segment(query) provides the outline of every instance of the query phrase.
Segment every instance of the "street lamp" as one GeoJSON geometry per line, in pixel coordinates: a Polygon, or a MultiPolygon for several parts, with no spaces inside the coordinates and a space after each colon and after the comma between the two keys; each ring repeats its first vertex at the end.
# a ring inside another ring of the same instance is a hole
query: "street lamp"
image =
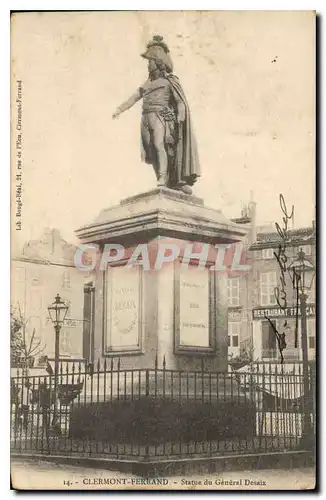
{"type": "Polygon", "coordinates": [[[302,438],[304,445],[313,446],[312,437],[313,435],[311,427],[309,397],[309,375],[308,352],[307,325],[307,317],[306,315],[308,292],[311,289],[314,277],[314,272],[308,280],[306,272],[315,271],[313,263],[308,260],[302,248],[300,248],[297,258],[290,264],[289,269],[293,269],[293,281],[299,297],[300,303],[301,329],[301,343],[303,367],[303,388],[304,392],[303,397],[303,409],[304,417],[302,433],[302,438]]]}
{"type": "Polygon", "coordinates": [[[56,423],[56,405],[58,390],[58,385],[59,363],[59,347],[60,331],[62,326],[68,310],[68,306],[66,304],[61,298],[59,294],[57,294],[53,303],[48,307],[49,315],[54,325],[55,333],[55,352],[54,387],[55,400],[54,407],[54,412],[53,423],[56,423]]]}

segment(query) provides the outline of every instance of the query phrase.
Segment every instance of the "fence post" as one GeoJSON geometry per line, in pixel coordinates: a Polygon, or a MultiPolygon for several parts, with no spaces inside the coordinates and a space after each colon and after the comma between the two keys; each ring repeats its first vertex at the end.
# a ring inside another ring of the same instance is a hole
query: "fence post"
{"type": "MultiPolygon", "coordinates": [[[[150,390],[149,383],[149,369],[146,369],[145,374],[145,392],[147,398],[149,395],[150,390]]],[[[149,459],[150,451],[150,446],[147,442],[145,445],[145,460],[147,460],[149,459]]]]}
{"type": "Polygon", "coordinates": [[[163,399],[165,399],[165,377],[166,363],[166,359],[164,354],[163,361],[163,399]]]}
{"type": "Polygon", "coordinates": [[[106,401],[106,384],[107,366],[107,360],[105,357],[104,361],[103,372],[103,401],[106,401]]]}
{"type": "Polygon", "coordinates": [[[111,358],[110,371],[110,399],[112,403],[113,397],[113,372],[114,364],[113,357],[111,358]]]}
{"type": "Polygon", "coordinates": [[[310,368],[311,382],[310,386],[311,394],[311,401],[313,424],[314,436],[316,432],[316,365],[311,363],[310,368]]]}
{"type": "Polygon", "coordinates": [[[204,358],[201,358],[201,370],[202,374],[201,372],[202,386],[202,403],[204,400],[204,358]]]}
{"type": "Polygon", "coordinates": [[[149,384],[149,369],[146,369],[146,386],[145,390],[146,396],[149,396],[149,389],[150,391],[149,384]]]}
{"type": "Polygon", "coordinates": [[[158,356],[156,352],[155,361],[155,390],[154,388],[155,398],[157,395],[157,381],[158,365],[158,356]]]}
{"type": "Polygon", "coordinates": [[[117,369],[117,399],[120,399],[120,357],[118,358],[117,369]]]}

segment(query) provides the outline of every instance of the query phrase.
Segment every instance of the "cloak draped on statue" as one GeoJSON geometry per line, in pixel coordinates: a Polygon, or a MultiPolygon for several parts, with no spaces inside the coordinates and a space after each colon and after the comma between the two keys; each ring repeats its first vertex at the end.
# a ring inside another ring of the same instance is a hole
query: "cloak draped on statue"
{"type": "MultiPolygon", "coordinates": [[[[171,85],[174,92],[183,103],[185,107],[185,120],[182,122],[166,121],[166,141],[167,145],[173,143],[173,156],[169,158],[169,187],[175,187],[179,184],[185,184],[192,186],[200,175],[200,167],[196,140],[191,122],[190,111],[188,103],[178,77],[167,72],[165,76],[171,85]]],[[[145,148],[143,141],[141,141],[141,159],[147,163],[153,164],[152,157],[152,152],[145,148]]]]}

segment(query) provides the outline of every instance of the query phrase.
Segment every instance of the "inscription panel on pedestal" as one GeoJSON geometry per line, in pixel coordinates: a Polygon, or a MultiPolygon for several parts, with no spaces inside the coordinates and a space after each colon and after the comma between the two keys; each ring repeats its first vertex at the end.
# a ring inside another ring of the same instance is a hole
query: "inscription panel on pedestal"
{"type": "Polygon", "coordinates": [[[143,312],[142,299],[142,271],[138,268],[128,268],[124,266],[110,267],[106,273],[106,289],[105,300],[106,302],[104,324],[104,354],[110,354],[120,352],[141,351],[142,345],[142,316],[143,312]]]}
{"type": "Polygon", "coordinates": [[[214,302],[215,298],[214,287],[214,275],[208,268],[200,269],[194,265],[185,267],[181,265],[176,267],[175,278],[175,352],[213,352],[213,328],[214,302]]]}

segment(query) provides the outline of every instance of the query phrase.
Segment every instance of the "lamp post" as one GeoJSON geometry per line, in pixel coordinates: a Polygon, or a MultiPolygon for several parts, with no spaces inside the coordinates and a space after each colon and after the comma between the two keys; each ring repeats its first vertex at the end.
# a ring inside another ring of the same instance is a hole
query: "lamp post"
{"type": "Polygon", "coordinates": [[[58,386],[59,364],[59,349],[60,331],[62,326],[68,310],[68,306],[66,304],[61,298],[59,294],[57,294],[53,303],[48,307],[49,315],[54,326],[55,332],[55,355],[54,378],[54,393],[55,397],[54,408],[53,424],[56,424],[57,404],[58,386]]]}
{"type": "Polygon", "coordinates": [[[307,301],[308,296],[307,292],[312,286],[314,276],[313,274],[307,286],[307,271],[314,271],[315,269],[313,265],[307,258],[301,247],[297,257],[288,268],[293,269],[293,283],[295,284],[299,297],[300,305],[301,327],[301,342],[303,369],[303,418],[302,441],[303,446],[308,446],[310,449],[313,445],[313,436],[310,418],[309,392],[310,394],[309,377],[308,348],[307,329],[307,315],[306,317],[307,301]]]}

